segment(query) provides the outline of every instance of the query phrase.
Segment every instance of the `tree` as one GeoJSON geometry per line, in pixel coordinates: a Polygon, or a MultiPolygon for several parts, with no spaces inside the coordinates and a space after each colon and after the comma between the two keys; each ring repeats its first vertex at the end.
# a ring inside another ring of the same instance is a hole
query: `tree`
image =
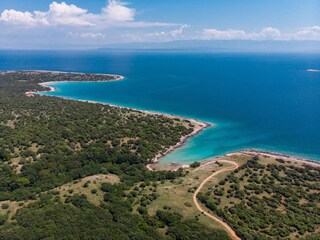
{"type": "Polygon", "coordinates": [[[190,166],[192,168],[196,168],[200,166],[201,165],[200,162],[193,162],[195,163],[191,163],[190,166]]]}

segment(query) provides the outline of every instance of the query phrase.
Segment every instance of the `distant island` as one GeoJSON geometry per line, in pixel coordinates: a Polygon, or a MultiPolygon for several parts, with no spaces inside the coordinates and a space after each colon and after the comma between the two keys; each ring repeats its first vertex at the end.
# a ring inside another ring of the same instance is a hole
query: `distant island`
{"type": "Polygon", "coordinates": [[[108,74],[93,74],[44,71],[7,71],[0,74],[0,239],[36,239],[53,238],[57,239],[80,238],[84,236],[94,236],[98,239],[264,239],[318,239],[320,231],[319,196],[320,167],[318,163],[281,154],[252,150],[236,152],[186,166],[176,165],[166,172],[156,164],[162,157],[184,144],[187,140],[210,125],[198,120],[92,102],[71,100],[41,95],[41,91],[55,91],[45,83],[61,81],[103,81],[122,80],[123,76],[108,74]]]}

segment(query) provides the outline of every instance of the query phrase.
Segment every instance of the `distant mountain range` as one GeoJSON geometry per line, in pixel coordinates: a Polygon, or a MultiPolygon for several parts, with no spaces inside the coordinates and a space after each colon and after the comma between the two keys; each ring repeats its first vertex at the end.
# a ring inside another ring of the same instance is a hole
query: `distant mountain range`
{"type": "Polygon", "coordinates": [[[262,41],[254,40],[178,40],[180,41],[160,42],[138,42],[124,43],[102,44],[87,45],[85,44],[79,44],[72,42],[68,44],[62,44],[56,43],[54,47],[39,44],[37,48],[31,47],[12,48],[0,47],[0,50],[73,50],[87,50],[110,51],[115,50],[120,51],[124,50],[141,51],[185,51],[192,52],[190,51],[199,52],[293,52],[320,53],[320,41],[303,41],[293,40],[289,41],[261,40],[262,41]]]}
{"type": "Polygon", "coordinates": [[[98,49],[101,50],[119,49],[128,50],[177,50],[184,51],[182,50],[195,51],[210,51],[233,52],[237,51],[242,52],[320,52],[320,41],[267,41],[233,40],[213,40],[215,41],[207,40],[181,40],[183,41],[161,42],[140,42],[130,43],[110,44],[98,49]]]}

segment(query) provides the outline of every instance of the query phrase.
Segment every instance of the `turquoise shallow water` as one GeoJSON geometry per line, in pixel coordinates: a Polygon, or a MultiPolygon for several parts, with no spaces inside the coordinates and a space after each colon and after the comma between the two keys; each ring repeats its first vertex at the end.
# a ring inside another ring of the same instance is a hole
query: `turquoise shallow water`
{"type": "Polygon", "coordinates": [[[225,53],[195,53],[122,51],[114,52],[29,52],[0,52],[1,70],[16,69],[40,69],[83,72],[112,73],[123,75],[127,78],[122,81],[91,83],[57,83],[52,85],[59,90],[48,95],[61,96],[75,99],[90,100],[147,110],[169,113],[195,118],[214,123],[215,127],[210,128],[188,141],[186,145],[164,158],[162,163],[176,161],[187,163],[245,148],[254,148],[291,154],[320,161],[320,72],[307,72],[306,69],[320,69],[320,54],[247,54],[225,53]]]}

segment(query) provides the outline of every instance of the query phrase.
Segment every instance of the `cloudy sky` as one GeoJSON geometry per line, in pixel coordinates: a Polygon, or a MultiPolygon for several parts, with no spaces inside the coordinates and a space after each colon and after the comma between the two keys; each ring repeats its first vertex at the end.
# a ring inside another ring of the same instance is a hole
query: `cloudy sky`
{"type": "Polygon", "coordinates": [[[103,46],[116,43],[145,42],[165,42],[179,40],[247,40],[260,41],[267,40],[284,41],[313,40],[320,41],[320,0],[225,0],[221,1],[205,0],[129,0],[125,1],[117,0],[68,0],[64,1],[36,0],[0,0],[0,48],[81,48],[103,46]]]}

